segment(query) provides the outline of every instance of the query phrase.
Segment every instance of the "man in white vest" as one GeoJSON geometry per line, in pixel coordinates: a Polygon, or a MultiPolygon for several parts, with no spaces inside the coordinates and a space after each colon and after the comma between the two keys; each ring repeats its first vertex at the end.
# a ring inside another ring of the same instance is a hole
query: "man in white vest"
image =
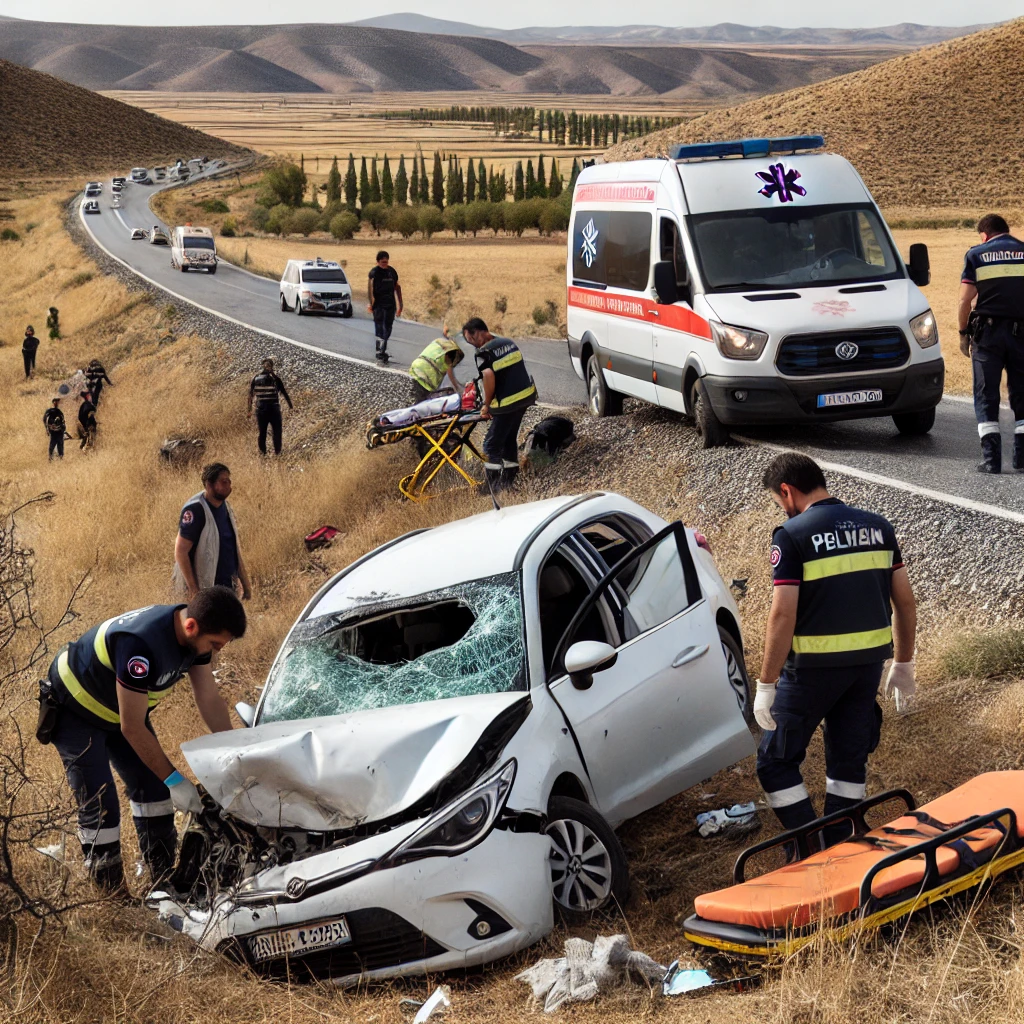
{"type": "Polygon", "coordinates": [[[223,463],[213,463],[203,468],[201,479],[205,490],[191,497],[181,510],[175,548],[175,565],[173,576],[175,589],[190,599],[200,590],[213,586],[225,586],[236,592],[240,583],[243,601],[251,597],[250,579],[240,549],[236,519],[227,499],[232,490],[230,471],[223,463]]]}

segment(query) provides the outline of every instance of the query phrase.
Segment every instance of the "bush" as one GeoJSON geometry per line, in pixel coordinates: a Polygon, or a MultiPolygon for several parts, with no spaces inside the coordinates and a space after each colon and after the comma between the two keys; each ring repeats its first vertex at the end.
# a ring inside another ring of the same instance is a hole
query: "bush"
{"type": "Polygon", "coordinates": [[[507,311],[508,303],[507,296],[503,295],[496,295],[494,299],[494,308],[495,312],[504,315],[507,311]]]}
{"type": "Polygon", "coordinates": [[[212,198],[204,200],[199,203],[200,208],[205,212],[211,214],[226,214],[230,213],[230,207],[221,199],[212,198]]]}
{"type": "Polygon", "coordinates": [[[75,275],[66,282],[64,287],[67,289],[76,288],[84,285],[93,279],[93,274],[87,271],[83,271],[75,275]]]}
{"type": "Polygon", "coordinates": [[[267,207],[256,205],[250,212],[248,216],[248,223],[255,229],[261,231],[267,230],[267,225],[270,215],[270,211],[267,207]]]}
{"type": "Polygon", "coordinates": [[[4,228],[2,232],[0,232],[0,240],[5,241],[15,241],[20,240],[20,236],[17,231],[11,228],[4,228]]]}
{"type": "Polygon", "coordinates": [[[525,230],[536,225],[539,212],[533,207],[537,200],[522,201],[504,204],[504,225],[506,232],[513,234],[517,237],[521,237],[525,230]]]}
{"type": "Polygon", "coordinates": [[[403,238],[410,238],[419,228],[419,219],[416,211],[408,206],[402,205],[390,208],[387,220],[387,226],[390,231],[401,234],[403,238]]]}
{"type": "Polygon", "coordinates": [[[344,204],[339,201],[333,201],[326,204],[320,215],[319,230],[330,231],[330,224],[334,217],[345,210],[344,204]]]}
{"type": "Polygon", "coordinates": [[[220,233],[222,237],[235,237],[238,225],[236,220],[233,216],[229,216],[224,219],[220,229],[220,233]]]}
{"type": "Polygon", "coordinates": [[[265,225],[265,230],[272,233],[277,234],[287,233],[290,229],[289,224],[292,212],[291,208],[285,204],[279,204],[270,209],[265,225]]]}
{"type": "Polygon", "coordinates": [[[303,202],[307,181],[306,176],[300,168],[293,164],[283,164],[266,172],[260,182],[257,203],[271,208],[280,204],[295,208],[299,207],[303,202]]]}
{"type": "Polygon", "coordinates": [[[451,205],[445,208],[443,212],[443,217],[445,228],[452,231],[456,237],[466,229],[466,221],[465,206],[461,203],[451,205]]]}
{"type": "Polygon", "coordinates": [[[417,212],[419,228],[425,238],[430,239],[434,233],[444,228],[444,219],[441,211],[431,204],[420,206],[417,212]]]}
{"type": "Polygon", "coordinates": [[[387,206],[381,202],[372,202],[367,204],[361,211],[362,219],[368,223],[375,231],[377,235],[380,235],[382,229],[386,227],[389,210],[387,206]]]}
{"type": "Polygon", "coordinates": [[[1007,626],[1001,629],[981,632],[959,636],[955,646],[944,652],[941,661],[943,676],[950,678],[985,678],[1016,677],[1024,674],[1024,631],[1007,626]]]}
{"type": "Polygon", "coordinates": [[[329,228],[331,235],[338,240],[350,240],[359,228],[360,224],[359,216],[344,209],[331,218],[329,228]]]}
{"type": "Polygon", "coordinates": [[[544,307],[536,306],[532,312],[532,318],[536,326],[541,326],[549,322],[548,312],[544,307]]]}
{"type": "Polygon", "coordinates": [[[569,215],[563,205],[556,200],[547,200],[539,215],[538,224],[541,234],[550,235],[557,231],[564,231],[568,229],[569,215]]]}
{"type": "Polygon", "coordinates": [[[465,221],[464,230],[476,236],[478,231],[488,226],[490,222],[491,204],[485,201],[477,201],[465,206],[465,221]]]}
{"type": "Polygon", "coordinates": [[[293,212],[289,220],[288,229],[291,233],[298,233],[307,237],[318,228],[320,220],[320,211],[310,208],[302,208],[293,212]]]}
{"type": "Polygon", "coordinates": [[[495,234],[505,229],[505,210],[507,203],[502,202],[500,203],[491,203],[488,215],[488,223],[495,234]]]}

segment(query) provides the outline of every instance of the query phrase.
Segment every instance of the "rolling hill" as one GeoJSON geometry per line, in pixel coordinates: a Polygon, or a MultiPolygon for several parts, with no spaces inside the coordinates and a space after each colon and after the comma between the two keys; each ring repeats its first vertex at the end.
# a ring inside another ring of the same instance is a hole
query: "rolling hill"
{"type": "Polygon", "coordinates": [[[963,38],[943,43],[828,81],[712,112],[671,129],[613,147],[605,156],[610,161],[666,154],[672,143],[811,133],[823,133],[829,149],[850,158],[882,206],[970,208],[1024,203],[1024,65],[1019,58],[1024,44],[1024,18],[963,38]]]}
{"type": "Polygon", "coordinates": [[[446,33],[424,33],[345,25],[160,27],[78,25],[8,20],[0,21],[0,57],[96,90],[121,90],[343,93],[369,92],[488,91],[521,95],[544,92],[620,95],[660,95],[692,101],[735,100],[805,84],[865,67],[894,53],[888,43],[844,49],[767,50],[665,45],[512,45],[501,40],[446,33]]]}
{"type": "Polygon", "coordinates": [[[240,155],[246,151],[216,138],[45,74],[0,59],[0,119],[4,141],[0,149],[0,175],[88,173],[172,159],[198,155],[221,156],[240,155]]]}

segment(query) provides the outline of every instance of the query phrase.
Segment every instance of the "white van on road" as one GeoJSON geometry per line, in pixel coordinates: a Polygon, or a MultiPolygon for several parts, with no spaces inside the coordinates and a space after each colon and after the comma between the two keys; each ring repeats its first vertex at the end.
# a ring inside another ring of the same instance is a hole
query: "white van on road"
{"type": "Polygon", "coordinates": [[[294,310],[299,316],[308,313],[334,313],[349,319],[353,314],[352,292],[343,269],[337,262],[323,260],[319,257],[311,261],[293,259],[287,262],[280,283],[280,302],[282,311],[294,310]]]}
{"type": "Polygon", "coordinates": [[[217,261],[215,241],[211,229],[204,227],[194,227],[191,223],[174,228],[171,240],[171,266],[184,272],[192,269],[203,269],[212,274],[216,273],[217,261]]]}
{"type": "Polygon", "coordinates": [[[671,158],[592,166],[581,171],[574,192],[567,267],[568,346],[575,371],[587,383],[591,413],[598,416],[618,414],[627,395],[692,415],[706,447],[724,443],[729,427],[891,416],[901,434],[920,434],[930,430],[943,391],[944,371],[935,318],[918,286],[929,283],[927,247],[912,245],[905,265],[874,200],[854,168],[841,156],[814,151],[825,145],[820,135],[676,146],[671,158]]]}

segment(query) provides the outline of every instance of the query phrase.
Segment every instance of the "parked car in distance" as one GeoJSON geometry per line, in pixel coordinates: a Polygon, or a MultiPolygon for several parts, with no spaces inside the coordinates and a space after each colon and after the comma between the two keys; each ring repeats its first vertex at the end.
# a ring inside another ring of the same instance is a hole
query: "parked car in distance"
{"type": "Polygon", "coordinates": [[[114,195],[111,202],[112,209],[121,209],[121,204],[120,199],[118,195],[114,195]]]}
{"type": "Polygon", "coordinates": [[[167,171],[166,167],[161,166],[153,167],[153,176],[155,180],[164,180],[166,176],[167,171]]]}
{"type": "Polygon", "coordinates": [[[102,182],[90,182],[86,184],[85,193],[86,197],[96,197],[102,194],[102,182]]]}
{"type": "Polygon", "coordinates": [[[352,291],[342,268],[337,262],[323,260],[319,257],[314,260],[289,260],[283,272],[280,284],[280,302],[282,311],[294,310],[299,316],[308,313],[334,313],[348,319],[353,315],[352,291]]]}
{"type": "Polygon", "coordinates": [[[100,214],[100,210],[99,203],[95,200],[88,200],[83,203],[83,211],[87,214],[100,214]]]}
{"type": "Polygon", "coordinates": [[[127,182],[127,178],[123,176],[115,176],[111,178],[112,182],[112,185],[118,185],[122,186],[127,182]]]}
{"type": "Polygon", "coordinates": [[[170,245],[170,239],[166,230],[159,225],[154,225],[151,230],[149,237],[150,244],[161,245],[170,245]]]}
{"type": "Polygon", "coordinates": [[[143,240],[147,238],[147,232],[141,228],[133,228],[130,233],[131,240],[143,240]]]}
{"type": "Polygon", "coordinates": [[[151,184],[152,182],[147,168],[138,167],[131,170],[131,178],[134,182],[144,184],[151,184]]]}
{"type": "Polygon", "coordinates": [[[391,540],[337,574],[316,593],[288,634],[270,670],[258,707],[235,706],[247,728],[206,735],[182,745],[184,756],[208,795],[207,810],[183,837],[178,867],[167,891],[154,890],[147,901],[171,926],[203,945],[277,978],[312,974],[343,983],[473,966],[512,954],[549,934],[558,915],[576,927],[627,897],[629,864],[613,828],[748,756],[755,748],[745,717],[751,705],[737,608],[701,536],[612,492],[517,504],[391,540]]]}

